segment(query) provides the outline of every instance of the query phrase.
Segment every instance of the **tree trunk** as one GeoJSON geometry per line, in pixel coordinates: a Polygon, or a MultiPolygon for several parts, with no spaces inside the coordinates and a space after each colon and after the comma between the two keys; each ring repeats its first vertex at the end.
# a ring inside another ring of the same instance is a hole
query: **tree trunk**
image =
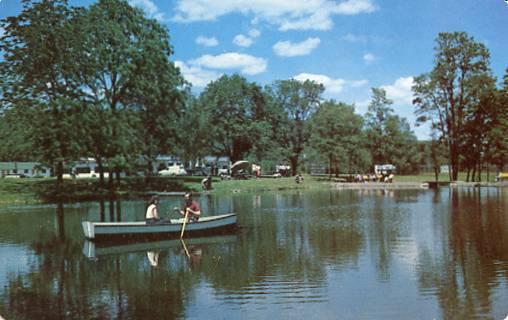
{"type": "Polygon", "coordinates": [[[297,174],[298,164],[298,156],[294,156],[290,157],[291,168],[292,176],[295,176],[297,174]]]}
{"type": "Polygon", "coordinates": [[[333,172],[332,167],[332,155],[329,155],[329,167],[328,172],[330,180],[332,177],[333,172]]]}
{"type": "Polygon", "coordinates": [[[99,184],[101,189],[104,188],[104,170],[101,157],[96,157],[97,165],[99,169],[99,178],[100,182],[99,184]]]}
{"type": "Polygon", "coordinates": [[[119,167],[115,167],[115,173],[117,185],[120,185],[120,169],[119,167]]]}
{"type": "Polygon", "coordinates": [[[451,147],[451,175],[452,181],[456,181],[458,180],[459,162],[459,153],[457,149],[457,146],[453,145],[451,147]]]}
{"type": "Polygon", "coordinates": [[[57,193],[59,193],[63,185],[63,161],[59,160],[57,163],[56,167],[57,185],[57,193]]]}
{"type": "Polygon", "coordinates": [[[114,191],[114,173],[113,168],[109,167],[108,174],[108,186],[110,193],[113,193],[114,191]]]}

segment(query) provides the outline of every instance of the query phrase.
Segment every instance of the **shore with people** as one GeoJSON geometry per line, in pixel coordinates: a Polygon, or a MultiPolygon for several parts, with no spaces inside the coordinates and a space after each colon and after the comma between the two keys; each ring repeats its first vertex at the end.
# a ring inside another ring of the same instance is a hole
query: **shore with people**
{"type": "MultiPolygon", "coordinates": [[[[122,180],[122,184],[116,185],[114,193],[100,188],[97,179],[65,180],[61,193],[54,190],[53,178],[35,179],[0,179],[0,207],[43,203],[93,201],[108,198],[118,198],[129,199],[144,198],[151,194],[172,195],[192,191],[197,193],[216,194],[247,192],[277,191],[299,189],[303,190],[314,189],[339,188],[370,189],[374,188],[395,189],[416,189],[432,187],[435,182],[435,176],[428,174],[406,176],[396,176],[392,182],[379,182],[375,181],[349,182],[333,176],[319,176],[303,175],[304,179],[297,180],[293,177],[286,177],[270,179],[223,180],[214,176],[212,187],[208,190],[203,190],[200,177],[152,177],[148,179],[139,177],[122,180]]],[[[482,182],[450,182],[445,175],[439,177],[440,185],[450,185],[454,187],[481,187],[485,186],[508,187],[508,182],[495,182],[493,176],[489,178],[485,177],[482,182]]]]}

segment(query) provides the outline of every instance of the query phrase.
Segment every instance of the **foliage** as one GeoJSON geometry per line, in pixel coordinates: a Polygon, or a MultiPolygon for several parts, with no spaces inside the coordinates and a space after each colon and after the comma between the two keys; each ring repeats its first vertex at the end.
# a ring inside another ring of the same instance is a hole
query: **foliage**
{"type": "Polygon", "coordinates": [[[35,151],[42,161],[56,166],[58,182],[61,182],[64,161],[75,158],[80,152],[80,145],[77,140],[78,136],[75,129],[77,125],[76,107],[78,106],[79,97],[76,93],[80,84],[73,75],[79,71],[79,49],[75,46],[77,27],[74,19],[81,14],[80,10],[69,8],[65,0],[34,2],[23,0],[23,10],[20,15],[2,20],[1,25],[5,30],[0,46],[5,58],[0,64],[0,72],[5,80],[1,82],[5,107],[26,109],[20,112],[28,116],[20,119],[35,151]]]}
{"type": "MultiPolygon", "coordinates": [[[[188,91],[178,69],[169,60],[172,51],[167,30],[154,20],[145,18],[142,12],[122,0],[101,0],[87,8],[70,8],[65,0],[33,2],[24,0],[24,10],[19,16],[7,18],[1,22],[5,32],[0,47],[4,53],[4,60],[0,64],[2,92],[4,97],[1,107],[14,109],[13,113],[25,115],[20,119],[31,146],[43,162],[57,166],[58,183],[62,182],[64,163],[92,155],[98,162],[102,177],[103,163],[111,172],[138,160],[138,153],[152,159],[162,152],[167,153],[175,151],[179,136],[178,117],[185,107],[188,91]]],[[[20,142],[13,139],[13,145],[24,146],[20,142]]],[[[14,148],[9,149],[11,159],[15,152],[14,148]]]]}
{"type": "Polygon", "coordinates": [[[460,145],[464,138],[463,126],[467,121],[466,117],[480,102],[481,97],[491,90],[493,81],[489,67],[489,52],[485,46],[463,32],[455,32],[453,33],[440,33],[436,41],[435,65],[431,72],[416,77],[413,89],[415,97],[414,103],[416,107],[415,113],[419,116],[419,121],[431,121],[433,125],[440,133],[448,148],[452,179],[457,179],[461,149],[460,145]]]}
{"type": "Polygon", "coordinates": [[[307,142],[309,137],[309,133],[306,129],[305,123],[317,109],[320,104],[321,96],[324,91],[324,86],[313,81],[307,80],[303,82],[293,79],[274,82],[271,91],[271,99],[276,115],[284,115],[277,124],[279,131],[277,135],[278,143],[285,149],[286,157],[290,162],[293,175],[297,173],[304,147],[307,142]]]}
{"type": "Polygon", "coordinates": [[[386,90],[379,88],[372,88],[373,97],[366,115],[366,134],[369,148],[374,164],[384,164],[389,163],[397,166],[397,172],[406,174],[417,171],[417,166],[419,162],[417,147],[417,140],[406,119],[397,116],[393,114],[393,109],[389,106],[394,102],[386,97],[386,90]]]}
{"type": "Polygon", "coordinates": [[[181,89],[184,83],[179,71],[167,58],[172,54],[167,30],[154,20],[146,19],[141,11],[130,6],[126,1],[114,0],[102,0],[90,7],[82,23],[85,35],[86,47],[83,80],[83,91],[90,106],[91,116],[102,118],[101,127],[97,128],[98,136],[90,135],[89,148],[96,158],[111,159],[138,153],[152,160],[161,152],[171,152],[177,140],[177,117],[186,97],[181,89]]]}
{"type": "Polygon", "coordinates": [[[323,102],[312,117],[310,123],[310,136],[307,150],[311,149],[329,164],[329,172],[341,173],[350,173],[363,171],[367,168],[361,165],[364,159],[368,158],[366,150],[364,147],[365,141],[362,129],[363,125],[363,121],[362,117],[354,113],[354,107],[343,103],[338,103],[332,100],[323,102]]]}
{"type": "Polygon", "coordinates": [[[210,83],[200,95],[200,104],[203,108],[204,112],[209,116],[208,122],[208,126],[211,150],[212,154],[219,156],[225,155],[229,156],[232,162],[243,159],[253,148],[259,148],[261,142],[258,136],[262,136],[265,128],[265,107],[264,98],[258,85],[254,83],[248,83],[246,79],[238,75],[229,76],[225,75],[215,81],[210,83]]]}
{"type": "Polygon", "coordinates": [[[506,69],[502,88],[496,91],[495,95],[495,99],[489,109],[491,112],[491,122],[489,127],[490,129],[487,135],[488,144],[486,150],[486,157],[489,162],[494,164],[498,167],[498,171],[502,171],[504,166],[507,164],[508,154],[508,69],[506,69]]]}
{"type": "MultiPolygon", "coordinates": [[[[406,120],[395,115],[384,89],[374,88],[369,110],[363,119],[354,113],[353,107],[340,102],[322,100],[324,86],[313,81],[281,80],[263,88],[238,75],[225,75],[209,84],[197,98],[193,96],[180,71],[169,58],[173,53],[168,30],[124,0],[100,0],[86,8],[72,7],[64,0],[23,1],[23,11],[17,16],[0,20],[0,26],[4,31],[0,43],[3,59],[0,63],[0,139],[0,159],[39,161],[56,169],[58,185],[63,185],[62,176],[65,166],[82,157],[94,157],[102,169],[112,172],[137,170],[139,159],[143,158],[148,164],[145,171],[151,174],[153,161],[160,154],[178,155],[187,161],[201,159],[207,155],[229,156],[232,161],[245,159],[271,168],[280,163],[289,163],[295,175],[305,159],[327,161],[330,173],[365,171],[374,164],[393,163],[401,173],[415,172],[424,155],[429,157],[436,171],[443,162],[441,149],[446,146],[454,180],[460,167],[480,176],[483,162],[495,164],[501,170],[508,156],[508,69],[502,88],[497,89],[489,68],[489,54],[487,48],[462,32],[439,34],[436,42],[435,65],[431,72],[416,77],[414,88],[416,113],[420,122],[430,121],[436,135],[426,150],[417,151],[417,141],[406,120]]],[[[109,174],[111,187],[115,175],[109,174]]]]}

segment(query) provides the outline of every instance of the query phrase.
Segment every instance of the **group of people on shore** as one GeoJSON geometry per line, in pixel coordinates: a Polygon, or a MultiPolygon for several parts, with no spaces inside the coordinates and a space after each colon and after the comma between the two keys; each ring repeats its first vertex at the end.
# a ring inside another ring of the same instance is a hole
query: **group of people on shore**
{"type": "MultiPolygon", "coordinates": [[[[197,222],[201,214],[200,206],[192,197],[192,193],[187,191],[184,195],[184,200],[183,204],[181,208],[175,208],[175,211],[178,211],[180,215],[187,218],[189,222],[197,222]]],[[[155,195],[151,197],[151,198],[145,214],[145,220],[147,224],[162,224],[171,222],[167,219],[161,218],[158,211],[159,197],[155,195]]]]}
{"type": "Polygon", "coordinates": [[[367,174],[365,175],[357,174],[354,179],[355,182],[377,182],[392,183],[394,179],[394,174],[392,173],[380,173],[378,174],[367,174]]]}

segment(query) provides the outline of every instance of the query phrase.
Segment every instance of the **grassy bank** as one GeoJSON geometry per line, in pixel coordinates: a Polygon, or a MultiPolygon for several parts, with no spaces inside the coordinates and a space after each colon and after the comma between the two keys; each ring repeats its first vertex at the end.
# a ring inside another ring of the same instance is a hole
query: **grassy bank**
{"type": "Polygon", "coordinates": [[[148,179],[140,177],[129,177],[122,179],[119,183],[115,181],[114,186],[114,191],[111,192],[106,182],[105,186],[102,187],[98,179],[84,179],[64,180],[63,185],[60,190],[56,190],[56,181],[54,178],[32,179],[18,179],[6,178],[0,179],[0,206],[23,204],[29,204],[63,202],[73,202],[117,198],[138,198],[144,196],[150,192],[161,192],[193,190],[199,187],[201,179],[192,177],[176,178],[152,177],[148,179]]]}
{"type": "MultiPolygon", "coordinates": [[[[115,184],[115,192],[112,194],[107,187],[101,187],[98,179],[86,179],[64,180],[64,184],[60,192],[55,191],[55,178],[35,179],[0,179],[0,206],[44,203],[61,201],[66,202],[71,202],[97,200],[103,198],[143,198],[152,192],[181,192],[189,190],[196,191],[201,191],[200,181],[203,177],[152,177],[148,179],[141,177],[128,177],[115,184]]],[[[222,194],[234,192],[254,192],[299,189],[306,189],[329,188],[327,177],[318,177],[305,176],[304,183],[297,184],[294,178],[280,178],[276,179],[266,178],[243,180],[222,180],[214,177],[211,194],[222,194]]],[[[395,182],[412,182],[421,183],[427,181],[435,181],[433,173],[408,176],[395,176],[395,182]]],[[[439,181],[450,181],[447,173],[439,176],[439,181]]],[[[465,181],[467,175],[459,174],[459,180],[465,181]]],[[[493,181],[495,175],[491,174],[488,181],[493,181]]],[[[482,181],[487,181],[486,174],[482,177],[482,181]]]]}
{"type": "Polygon", "coordinates": [[[296,183],[294,177],[284,178],[266,178],[243,180],[226,180],[222,181],[218,180],[213,182],[211,192],[220,194],[223,193],[246,191],[256,192],[267,191],[289,190],[294,189],[313,189],[327,187],[322,181],[306,175],[303,183],[296,183]]]}

